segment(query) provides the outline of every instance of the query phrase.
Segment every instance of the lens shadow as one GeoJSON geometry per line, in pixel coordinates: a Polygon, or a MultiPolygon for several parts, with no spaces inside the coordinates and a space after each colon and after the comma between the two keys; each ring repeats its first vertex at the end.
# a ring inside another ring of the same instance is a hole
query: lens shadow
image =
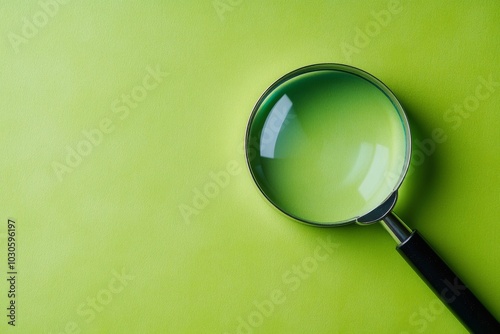
{"type": "Polygon", "coordinates": [[[401,101],[409,122],[411,131],[412,147],[412,153],[409,170],[399,190],[399,198],[395,210],[401,217],[407,217],[409,226],[416,228],[419,222],[422,221],[420,208],[425,207],[427,204],[435,201],[433,194],[437,188],[443,172],[442,164],[438,154],[436,152],[443,141],[439,138],[444,136],[443,130],[438,128],[430,128],[424,125],[418,117],[418,112],[413,112],[419,108],[406,101],[401,101]]]}

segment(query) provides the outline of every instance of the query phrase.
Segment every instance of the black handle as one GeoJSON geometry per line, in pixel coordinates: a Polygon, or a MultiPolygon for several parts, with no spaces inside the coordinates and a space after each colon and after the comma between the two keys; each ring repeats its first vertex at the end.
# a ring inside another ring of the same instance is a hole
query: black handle
{"type": "Polygon", "coordinates": [[[415,229],[408,238],[397,247],[398,251],[436,294],[448,307],[469,331],[473,333],[491,333],[496,334],[500,333],[500,324],[458,277],[432,249],[415,229]]]}

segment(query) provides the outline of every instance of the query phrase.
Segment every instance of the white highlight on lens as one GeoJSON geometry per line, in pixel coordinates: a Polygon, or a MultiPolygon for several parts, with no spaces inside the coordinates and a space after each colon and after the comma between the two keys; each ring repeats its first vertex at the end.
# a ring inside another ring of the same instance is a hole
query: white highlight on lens
{"type": "Polygon", "coordinates": [[[384,174],[388,167],[389,159],[389,149],[385,146],[377,144],[375,148],[375,152],[368,171],[365,178],[361,184],[358,188],[359,193],[367,200],[373,196],[375,192],[380,190],[384,185],[384,174]]]}
{"type": "Polygon", "coordinates": [[[342,183],[342,186],[348,186],[354,183],[359,180],[359,176],[364,174],[366,169],[369,165],[372,158],[373,153],[374,149],[373,150],[374,145],[372,143],[364,142],[360,144],[357,157],[353,167],[342,183]]]}
{"type": "Polygon", "coordinates": [[[260,145],[260,153],[262,157],[271,158],[275,158],[275,152],[276,144],[278,137],[280,131],[288,114],[291,110],[293,104],[289,97],[285,93],[273,107],[270,112],[264,124],[261,136],[260,145]]]}

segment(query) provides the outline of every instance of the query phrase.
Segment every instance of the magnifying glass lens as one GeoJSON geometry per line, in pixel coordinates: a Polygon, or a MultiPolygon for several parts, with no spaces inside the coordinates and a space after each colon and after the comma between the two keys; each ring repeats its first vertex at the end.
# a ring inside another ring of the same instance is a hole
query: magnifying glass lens
{"type": "Polygon", "coordinates": [[[355,73],[338,69],[325,69],[292,74],[276,82],[263,96],[256,106],[247,133],[247,156],[252,174],[258,186],[271,203],[290,216],[306,222],[329,225],[349,222],[375,209],[397,189],[404,176],[408,155],[409,134],[406,121],[399,106],[387,95],[391,92],[374,78],[363,72],[355,73]]]}

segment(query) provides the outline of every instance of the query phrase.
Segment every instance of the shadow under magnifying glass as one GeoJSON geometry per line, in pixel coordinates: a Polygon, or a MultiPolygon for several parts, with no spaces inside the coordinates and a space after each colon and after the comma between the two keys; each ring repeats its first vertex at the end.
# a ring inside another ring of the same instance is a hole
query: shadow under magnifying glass
{"type": "Polygon", "coordinates": [[[403,182],[398,191],[398,200],[394,210],[402,217],[406,217],[409,224],[414,228],[418,228],[424,219],[424,208],[437,200],[434,195],[437,191],[443,171],[443,164],[437,152],[441,143],[435,141],[432,135],[436,128],[431,129],[425,126],[418,117],[417,113],[413,112],[414,108],[403,100],[402,103],[411,129],[412,145],[412,152],[409,169],[403,182]]]}

